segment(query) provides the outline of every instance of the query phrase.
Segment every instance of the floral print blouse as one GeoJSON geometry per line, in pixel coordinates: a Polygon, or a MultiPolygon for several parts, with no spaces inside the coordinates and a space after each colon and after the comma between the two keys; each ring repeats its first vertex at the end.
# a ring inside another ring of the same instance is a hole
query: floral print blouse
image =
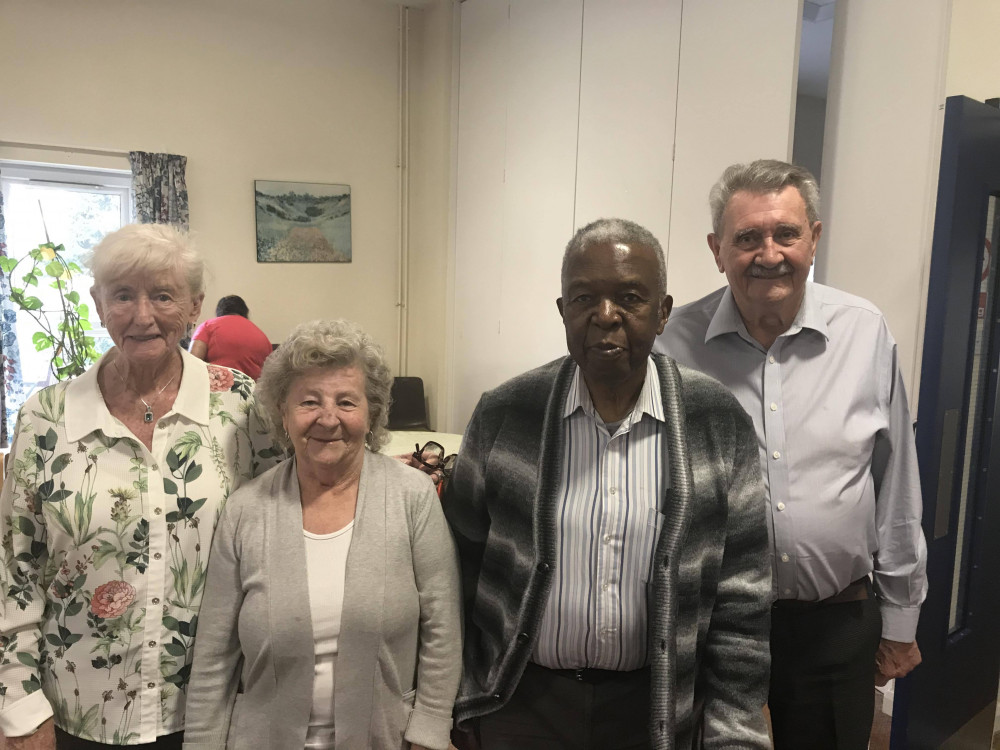
{"type": "Polygon", "coordinates": [[[280,459],[252,409],[254,381],[240,372],[206,364],[183,351],[183,375],[173,409],[157,421],[150,451],[108,410],[98,388],[97,365],[75,380],[49,387],[32,396],[20,411],[0,502],[0,730],[9,736],[28,734],[52,714],[61,729],[84,739],[113,744],[149,743],[161,735],[183,730],[185,694],[214,527],[228,495],[242,483],[271,467],[280,459]]]}

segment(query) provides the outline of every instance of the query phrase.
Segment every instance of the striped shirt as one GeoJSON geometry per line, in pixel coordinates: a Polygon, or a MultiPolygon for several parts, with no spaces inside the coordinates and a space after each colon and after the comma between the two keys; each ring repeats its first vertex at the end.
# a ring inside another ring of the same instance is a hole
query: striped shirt
{"type": "Polygon", "coordinates": [[[663,518],[661,503],[669,482],[669,470],[659,459],[666,447],[664,412],[655,367],[650,359],[645,381],[633,409],[612,434],[596,411],[579,368],[569,388],[563,414],[564,446],[556,512],[558,562],[532,661],[545,667],[558,669],[589,668],[624,671],[642,668],[647,662],[646,649],[647,623],[646,585],[650,578],[653,553],[663,518]]]}

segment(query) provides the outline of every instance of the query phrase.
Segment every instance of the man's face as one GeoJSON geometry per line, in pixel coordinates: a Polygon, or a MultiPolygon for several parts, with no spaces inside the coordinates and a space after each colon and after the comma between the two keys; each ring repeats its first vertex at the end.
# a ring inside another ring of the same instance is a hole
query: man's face
{"type": "Polygon", "coordinates": [[[804,201],[797,188],[789,186],[778,192],[759,194],[742,191],[733,194],[724,210],[721,234],[709,234],[708,241],[720,272],[725,273],[738,307],[745,318],[775,313],[793,317],[801,303],[806,283],[822,228],[821,222],[808,223],[804,201]]]}
{"type": "Polygon", "coordinates": [[[563,296],[556,301],[565,326],[569,352],[583,372],[588,383],[611,387],[645,375],[647,358],[657,335],[662,332],[672,304],[670,296],[659,299],[657,259],[655,252],[648,246],[623,243],[594,244],[570,257],[563,280],[563,296]]]}

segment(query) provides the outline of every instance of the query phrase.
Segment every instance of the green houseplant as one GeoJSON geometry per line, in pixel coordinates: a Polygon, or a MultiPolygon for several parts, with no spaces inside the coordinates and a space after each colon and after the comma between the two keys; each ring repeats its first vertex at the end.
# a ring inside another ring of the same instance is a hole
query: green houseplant
{"type": "Polygon", "coordinates": [[[58,382],[80,375],[100,356],[94,347],[95,339],[89,333],[92,328],[89,318],[89,307],[81,301],[80,292],[73,290],[73,277],[83,271],[77,263],[65,260],[65,246],[46,242],[31,250],[21,260],[0,256],[0,272],[6,275],[10,288],[10,301],[33,318],[41,329],[33,334],[32,341],[37,351],[54,350],[48,367],[52,375],[58,382]],[[31,289],[46,281],[49,287],[57,291],[60,309],[44,310],[42,299],[31,294],[31,289]],[[28,262],[31,267],[15,282],[15,273],[21,264],[28,262]]]}

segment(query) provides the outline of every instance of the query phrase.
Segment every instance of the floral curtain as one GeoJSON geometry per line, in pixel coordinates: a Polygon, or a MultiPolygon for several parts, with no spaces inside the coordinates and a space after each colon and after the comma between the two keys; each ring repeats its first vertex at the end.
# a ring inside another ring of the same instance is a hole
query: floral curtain
{"type": "MultiPolygon", "coordinates": [[[[10,285],[6,276],[0,273],[0,352],[2,352],[2,388],[0,388],[0,448],[8,448],[10,432],[8,428],[13,426],[16,419],[17,411],[24,400],[24,390],[21,375],[20,359],[16,325],[16,311],[10,300],[10,285]]],[[[7,256],[5,225],[3,210],[3,196],[0,192],[0,255],[7,256]]]]}
{"type": "Polygon", "coordinates": [[[154,223],[171,224],[187,231],[189,220],[188,199],[185,176],[186,157],[177,155],[134,151],[129,154],[133,178],[133,188],[135,219],[141,223],[154,223]]]}

